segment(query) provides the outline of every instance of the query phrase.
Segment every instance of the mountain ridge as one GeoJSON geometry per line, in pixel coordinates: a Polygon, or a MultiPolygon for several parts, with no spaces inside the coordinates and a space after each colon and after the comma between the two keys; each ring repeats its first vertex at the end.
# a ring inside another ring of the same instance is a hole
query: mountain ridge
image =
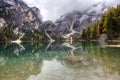
{"type": "Polygon", "coordinates": [[[13,29],[13,32],[17,35],[19,35],[21,33],[27,33],[25,32],[27,29],[28,33],[29,31],[34,34],[36,32],[38,33],[36,34],[41,34],[47,38],[50,39],[54,38],[55,39],[63,37],[60,35],[64,35],[71,34],[71,29],[74,33],[68,37],[68,38],[75,34],[75,33],[79,34],[92,23],[93,23],[99,20],[100,17],[104,10],[107,8],[104,3],[98,3],[91,6],[88,10],[83,12],[79,11],[73,11],[65,14],[58,19],[54,22],[50,21],[42,21],[42,18],[40,14],[40,10],[38,8],[34,7],[30,7],[25,3],[21,0],[1,0],[0,9],[1,14],[0,17],[0,28],[2,28],[6,27],[10,24],[15,24],[13,25],[18,26],[13,29]],[[98,7],[99,7],[102,6],[100,12],[95,11],[97,6],[98,7]],[[73,26],[70,25],[74,24],[73,25],[73,26]]]}

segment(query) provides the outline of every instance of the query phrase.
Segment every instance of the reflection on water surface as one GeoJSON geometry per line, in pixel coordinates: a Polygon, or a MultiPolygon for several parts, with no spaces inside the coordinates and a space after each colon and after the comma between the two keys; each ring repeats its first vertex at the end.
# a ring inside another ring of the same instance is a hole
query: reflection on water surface
{"type": "Polygon", "coordinates": [[[98,43],[90,43],[76,42],[72,44],[66,43],[68,42],[64,42],[62,43],[23,43],[20,45],[15,44],[11,44],[7,46],[1,43],[2,46],[0,46],[0,80],[120,80],[120,49],[118,48],[105,48],[101,47],[98,43]]]}

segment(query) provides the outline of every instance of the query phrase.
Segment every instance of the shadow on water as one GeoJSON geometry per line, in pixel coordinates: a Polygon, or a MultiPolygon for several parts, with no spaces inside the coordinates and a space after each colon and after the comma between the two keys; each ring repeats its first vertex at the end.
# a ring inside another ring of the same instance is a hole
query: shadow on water
{"type": "Polygon", "coordinates": [[[119,80],[120,78],[120,49],[118,48],[104,48],[99,45],[99,43],[93,43],[79,42],[75,42],[72,44],[65,42],[57,43],[53,42],[55,43],[23,43],[19,45],[15,44],[9,44],[9,45],[2,43],[0,43],[0,79],[3,80],[119,80]]]}

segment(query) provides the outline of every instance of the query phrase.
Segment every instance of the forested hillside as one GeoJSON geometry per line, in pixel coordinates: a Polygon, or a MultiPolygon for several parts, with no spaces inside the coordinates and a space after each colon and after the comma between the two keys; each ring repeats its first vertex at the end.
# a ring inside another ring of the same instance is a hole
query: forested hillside
{"type": "Polygon", "coordinates": [[[119,37],[120,35],[120,6],[119,4],[116,8],[112,7],[111,7],[106,11],[103,13],[100,19],[100,20],[95,23],[92,24],[86,29],[82,32],[82,37],[81,35],[82,39],[87,39],[88,40],[92,39],[96,39],[100,37],[100,35],[105,33],[106,34],[107,34],[109,39],[115,39],[119,37]]]}

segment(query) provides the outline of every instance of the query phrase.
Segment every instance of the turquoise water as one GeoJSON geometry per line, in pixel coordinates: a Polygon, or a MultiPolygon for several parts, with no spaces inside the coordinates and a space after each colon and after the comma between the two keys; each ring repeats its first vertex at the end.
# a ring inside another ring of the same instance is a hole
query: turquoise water
{"type": "MultiPolygon", "coordinates": [[[[23,43],[19,45],[17,44],[10,44],[8,45],[1,43],[0,50],[0,80],[120,80],[120,48],[106,48],[100,45],[98,44],[100,43],[89,43],[79,42],[75,42],[72,44],[66,42],[58,43],[54,42],[56,43],[23,43]]],[[[119,43],[115,43],[113,44],[117,44],[119,43]]]]}

